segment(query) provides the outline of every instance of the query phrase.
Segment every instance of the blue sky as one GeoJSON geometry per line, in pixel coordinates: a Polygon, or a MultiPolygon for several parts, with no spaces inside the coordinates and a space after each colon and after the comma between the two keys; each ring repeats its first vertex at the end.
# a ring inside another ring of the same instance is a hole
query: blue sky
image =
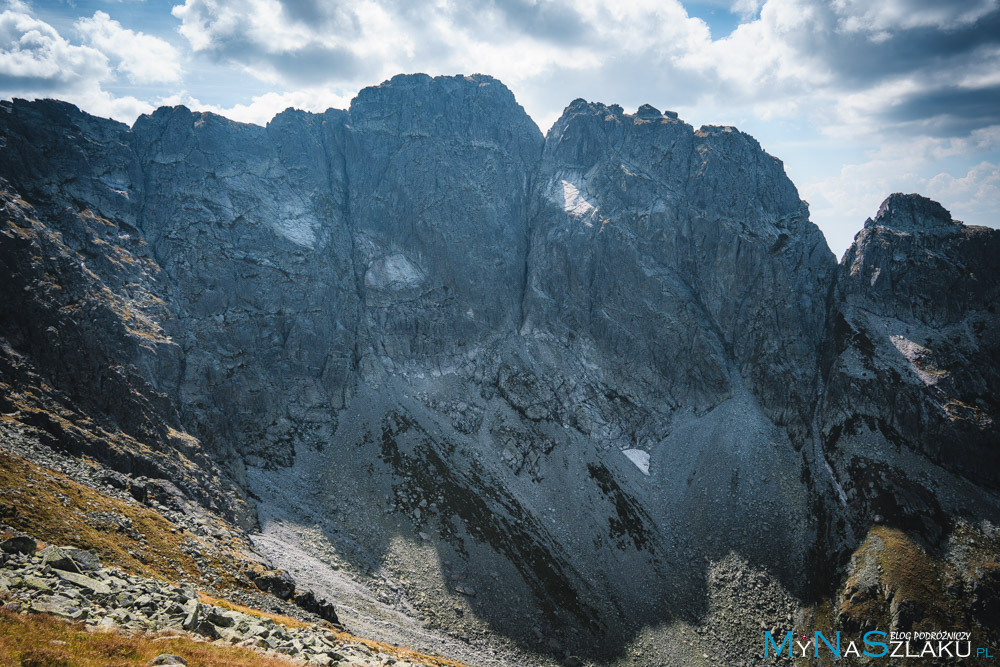
{"type": "Polygon", "coordinates": [[[627,3],[608,0],[213,0],[0,0],[0,95],[4,97],[55,97],[68,100],[88,111],[128,122],[162,104],[179,104],[261,124],[289,105],[313,111],[347,106],[358,90],[401,72],[490,73],[506,83],[544,132],[570,101],[578,97],[635,108],[644,103],[677,111],[689,124],[732,124],[756,137],[768,152],[780,157],[838,256],[885,196],[894,191],[917,192],[936,198],[966,223],[999,226],[1000,217],[1000,0],[631,0],[627,3]]]}

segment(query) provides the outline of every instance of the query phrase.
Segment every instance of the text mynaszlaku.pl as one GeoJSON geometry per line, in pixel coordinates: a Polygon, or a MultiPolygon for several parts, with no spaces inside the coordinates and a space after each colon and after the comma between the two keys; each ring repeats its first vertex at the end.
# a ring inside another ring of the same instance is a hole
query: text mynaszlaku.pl
{"type": "Polygon", "coordinates": [[[789,657],[819,657],[822,652],[837,657],[940,658],[993,657],[997,654],[993,647],[985,646],[972,647],[971,632],[955,631],[887,632],[875,630],[866,632],[860,639],[843,639],[839,630],[830,638],[820,631],[796,634],[786,630],[780,645],[769,630],[764,632],[764,657],[778,657],[784,653],[789,657]]]}

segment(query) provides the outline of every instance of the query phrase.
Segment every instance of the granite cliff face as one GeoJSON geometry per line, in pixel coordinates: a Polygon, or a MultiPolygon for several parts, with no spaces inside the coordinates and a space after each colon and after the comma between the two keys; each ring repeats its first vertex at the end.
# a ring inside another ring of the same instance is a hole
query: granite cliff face
{"type": "Polygon", "coordinates": [[[824,429],[830,442],[849,440],[868,431],[882,442],[914,450],[930,461],[986,487],[997,488],[999,430],[995,418],[1000,380],[996,361],[1000,350],[996,329],[998,296],[996,273],[999,237],[993,229],[966,227],[954,221],[941,205],[915,195],[894,195],[885,201],[874,220],[869,219],[841,264],[831,353],[837,354],[822,408],[824,429]]]}
{"type": "Polygon", "coordinates": [[[957,534],[992,546],[997,520],[1000,232],[956,223],[940,205],[915,195],[891,195],[838,265],[782,168],[753,138],[731,127],[693,127],[647,104],[634,113],[576,99],[544,138],[507,89],[489,76],[431,78],[413,74],[363,90],[347,111],[283,112],[263,128],[177,107],[160,109],[128,128],[54,101],[1,103],[0,158],[5,225],[0,232],[0,374],[5,428],[58,450],[97,459],[127,487],[135,478],[164,479],[250,536],[254,558],[289,571],[297,583],[341,602],[344,622],[427,647],[432,635],[465,637],[457,651],[472,663],[496,664],[494,640],[525,664],[575,652],[622,664],[711,658],[732,663],[759,649],[761,628],[800,627],[822,597],[834,600],[834,624],[908,629],[948,616],[995,634],[996,584],[953,554],[957,534]],[[902,584],[861,577],[874,539],[881,550],[912,549],[946,563],[954,584],[942,612],[902,584]],[[905,531],[905,548],[877,531],[905,531]]]}

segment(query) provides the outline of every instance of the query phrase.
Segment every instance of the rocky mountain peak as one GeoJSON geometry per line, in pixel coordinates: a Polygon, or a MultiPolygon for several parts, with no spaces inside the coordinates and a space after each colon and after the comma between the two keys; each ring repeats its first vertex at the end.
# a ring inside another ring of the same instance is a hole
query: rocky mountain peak
{"type": "Polygon", "coordinates": [[[649,104],[643,104],[638,109],[635,116],[642,118],[660,118],[664,115],[657,108],[649,104]]]}
{"type": "Polygon", "coordinates": [[[425,74],[397,75],[381,85],[363,88],[352,101],[349,110],[351,126],[359,130],[385,132],[414,137],[428,136],[453,136],[464,142],[487,143],[502,147],[513,142],[519,145],[518,150],[531,150],[531,144],[535,144],[534,150],[540,150],[541,133],[507,87],[493,77],[479,74],[431,77],[425,74]]]}
{"type": "MultiPolygon", "coordinates": [[[[412,641],[437,644],[437,633],[477,637],[458,656],[474,664],[496,664],[484,635],[522,657],[544,653],[570,665],[564,647],[579,648],[589,662],[617,664],[642,635],[642,664],[712,661],[736,665],[760,645],[760,628],[787,627],[796,609],[826,598],[847,618],[879,606],[859,600],[854,611],[832,583],[874,523],[914,533],[932,554],[959,553],[943,542],[956,517],[999,525],[998,487],[1000,231],[955,224],[942,206],[917,195],[891,195],[838,266],[782,164],[749,135],[729,126],[694,127],[648,104],[629,115],[619,106],[574,99],[544,138],[507,88],[493,77],[402,75],[361,91],[346,111],[282,111],[264,128],[174,106],[140,118],[131,129],[56,102],[0,104],[0,391],[0,434],[17,425],[21,450],[83,453],[115,474],[119,490],[143,477],[229,520],[262,562],[287,570],[310,590],[344,600],[337,612],[346,624],[394,632],[406,624],[412,641]],[[708,628],[712,640],[689,653],[684,627],[708,628]]],[[[888,610],[866,626],[908,630],[913,623],[888,610]]],[[[974,575],[958,574],[966,591],[984,590],[974,575]]]]}
{"type": "Polygon", "coordinates": [[[962,224],[953,220],[950,212],[939,203],[918,194],[893,193],[883,201],[874,220],[870,219],[865,223],[865,227],[876,226],[903,232],[927,232],[931,231],[944,232],[956,231],[962,224]]]}

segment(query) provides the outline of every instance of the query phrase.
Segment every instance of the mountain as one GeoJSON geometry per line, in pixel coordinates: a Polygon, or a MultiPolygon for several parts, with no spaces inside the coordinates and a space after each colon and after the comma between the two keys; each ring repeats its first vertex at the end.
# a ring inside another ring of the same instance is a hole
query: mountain
{"type": "MultiPolygon", "coordinates": [[[[207,589],[290,610],[291,587],[331,599],[343,624],[361,634],[482,665],[593,661],[600,664],[755,664],[767,630],[969,630],[983,643],[1000,639],[998,454],[1000,450],[1000,231],[955,222],[942,206],[917,195],[891,194],[838,264],[779,161],[734,127],[692,126],[647,104],[630,116],[620,107],[574,100],[544,138],[508,89],[492,77],[403,75],[359,93],[347,111],[283,111],[264,128],[174,106],[139,118],[131,128],[53,100],[0,102],[0,277],[0,440],[13,457],[62,472],[96,491],[146,506],[195,533],[212,556],[189,573],[207,589]]],[[[11,531],[43,533],[46,524],[10,511],[0,517],[11,531]]]]}

